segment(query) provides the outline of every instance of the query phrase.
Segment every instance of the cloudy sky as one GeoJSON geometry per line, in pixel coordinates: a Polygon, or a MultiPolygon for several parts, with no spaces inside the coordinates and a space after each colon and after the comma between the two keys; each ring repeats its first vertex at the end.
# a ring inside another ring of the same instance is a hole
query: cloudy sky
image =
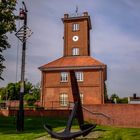
{"type": "MultiPolygon", "coordinates": [[[[38,67],[62,56],[63,48],[63,24],[61,20],[65,12],[71,14],[75,13],[76,6],[77,4],[80,13],[87,11],[91,17],[92,26],[91,37],[91,55],[104,63],[108,65],[108,75],[107,84],[108,94],[110,95],[114,93],[118,94],[120,97],[129,96],[136,92],[140,97],[140,62],[139,64],[140,56],[140,0],[25,0],[28,10],[28,27],[32,28],[33,34],[27,41],[27,49],[26,68],[25,77],[31,81],[31,82],[36,83],[40,81],[41,77],[38,67]]],[[[4,86],[10,82],[15,82],[20,79],[21,55],[21,42],[16,38],[14,34],[9,34],[9,42],[11,43],[12,47],[4,53],[6,60],[5,64],[7,68],[3,74],[5,81],[0,81],[1,82],[0,86],[4,86]]],[[[18,11],[21,5],[22,0],[19,0],[16,13],[18,14],[18,11]]],[[[22,22],[17,22],[17,28],[21,28],[19,27],[22,26],[22,22]]]]}

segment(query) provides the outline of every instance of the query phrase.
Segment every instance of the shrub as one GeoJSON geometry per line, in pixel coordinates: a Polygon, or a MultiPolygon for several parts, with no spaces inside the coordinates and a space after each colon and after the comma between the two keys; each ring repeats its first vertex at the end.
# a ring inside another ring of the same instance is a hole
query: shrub
{"type": "Polygon", "coordinates": [[[27,103],[27,105],[32,106],[33,106],[36,101],[36,99],[33,95],[29,94],[26,94],[24,97],[24,99],[27,103]]]}

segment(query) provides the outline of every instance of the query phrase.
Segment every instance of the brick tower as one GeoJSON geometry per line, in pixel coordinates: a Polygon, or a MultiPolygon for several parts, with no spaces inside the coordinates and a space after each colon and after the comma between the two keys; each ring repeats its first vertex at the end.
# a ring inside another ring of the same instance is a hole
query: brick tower
{"type": "Polygon", "coordinates": [[[90,56],[90,30],[92,30],[90,17],[86,11],[82,15],[70,16],[68,14],[64,14],[64,18],[62,18],[62,20],[64,24],[64,48],[63,57],[60,58],[42,66],[38,69],[40,69],[42,73],[42,80],[41,84],[42,88],[41,97],[41,102],[43,106],[48,108],[51,107],[57,107],[61,108],[68,107],[73,100],[70,82],[69,71],[70,70],[74,70],[76,75],[77,80],[80,92],[81,100],[82,104],[103,104],[104,102],[104,83],[106,79],[106,65],[102,63],[96,59],[90,56]]]}

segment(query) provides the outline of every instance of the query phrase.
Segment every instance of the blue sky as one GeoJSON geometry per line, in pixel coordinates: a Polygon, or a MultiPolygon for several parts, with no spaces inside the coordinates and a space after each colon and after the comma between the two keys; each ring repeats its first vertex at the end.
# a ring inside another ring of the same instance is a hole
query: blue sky
{"type": "MultiPolygon", "coordinates": [[[[77,5],[80,13],[87,11],[91,17],[92,26],[91,35],[91,56],[95,57],[104,63],[108,66],[108,70],[107,75],[108,75],[107,84],[108,94],[110,95],[114,93],[118,94],[120,97],[129,96],[136,92],[140,97],[140,88],[139,84],[140,76],[140,62],[139,64],[140,56],[140,0],[25,0],[28,10],[28,25],[34,33],[27,41],[27,53],[25,77],[31,81],[31,82],[36,83],[40,81],[41,77],[40,70],[39,72],[38,67],[62,56],[63,50],[63,24],[61,20],[65,12],[71,14],[75,12],[76,6],[77,5]]],[[[9,34],[9,41],[12,45],[11,49],[4,52],[6,60],[5,64],[7,68],[3,74],[5,81],[2,81],[0,86],[4,86],[10,82],[15,82],[20,79],[21,55],[21,42],[16,38],[14,34],[9,34]],[[17,75],[17,79],[16,76],[16,63],[18,68],[17,75]],[[18,65],[17,62],[17,53],[18,55],[18,65]],[[18,53],[16,52],[18,47],[18,53]]],[[[19,0],[16,13],[18,14],[18,10],[21,5],[22,0],[19,0]]],[[[17,29],[23,24],[21,22],[17,22],[17,29]]]]}

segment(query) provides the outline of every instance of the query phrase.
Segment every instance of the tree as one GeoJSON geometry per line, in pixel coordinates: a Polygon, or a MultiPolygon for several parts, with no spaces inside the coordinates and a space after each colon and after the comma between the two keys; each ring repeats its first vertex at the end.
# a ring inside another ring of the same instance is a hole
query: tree
{"type": "Polygon", "coordinates": [[[4,87],[0,88],[0,100],[6,100],[6,89],[7,88],[4,87]]]}
{"type": "Polygon", "coordinates": [[[111,95],[110,99],[113,104],[116,100],[117,104],[119,100],[119,96],[115,93],[111,95]]]}
{"type": "MultiPolygon", "coordinates": [[[[20,84],[20,82],[16,82],[18,83],[9,83],[6,87],[0,88],[0,95],[2,100],[19,100],[20,84]]],[[[30,82],[27,80],[25,82],[25,89],[24,96],[28,94],[28,95],[32,95],[35,99],[35,100],[39,100],[40,98],[40,85],[39,83],[35,85],[34,85],[30,82]]]]}
{"type": "Polygon", "coordinates": [[[126,97],[122,98],[120,98],[118,99],[118,103],[128,103],[128,98],[126,97]]]}
{"type": "Polygon", "coordinates": [[[20,84],[18,83],[9,83],[6,88],[6,93],[8,101],[9,100],[18,100],[19,99],[19,95],[18,92],[19,94],[20,84]]]}
{"type": "Polygon", "coordinates": [[[37,83],[33,88],[33,92],[32,90],[33,95],[37,101],[38,100],[40,99],[40,83],[37,83]]]}
{"type": "Polygon", "coordinates": [[[28,81],[26,85],[25,83],[25,89],[30,89],[27,94],[24,95],[24,100],[28,102],[26,103],[30,106],[33,106],[36,101],[40,99],[40,84],[38,83],[35,85],[33,85],[29,82],[28,81]]]}
{"type": "Polygon", "coordinates": [[[25,85],[24,94],[29,94],[27,93],[32,94],[33,88],[33,84],[26,79],[25,81],[25,85]]]}
{"type": "Polygon", "coordinates": [[[107,103],[109,101],[107,91],[106,83],[104,81],[104,102],[107,103]]]}
{"type": "Polygon", "coordinates": [[[26,94],[24,97],[24,100],[28,102],[26,103],[30,106],[33,106],[36,101],[36,100],[34,96],[30,94],[26,94]]]}
{"type": "Polygon", "coordinates": [[[116,94],[115,93],[111,95],[110,99],[112,103],[115,103],[116,100],[116,103],[128,103],[128,98],[127,97],[121,98],[116,94]]]}
{"type": "Polygon", "coordinates": [[[16,0],[1,0],[0,3],[0,80],[3,80],[2,75],[3,70],[5,67],[3,64],[3,63],[5,60],[4,56],[2,55],[3,51],[7,49],[8,48],[10,48],[10,44],[9,44],[7,39],[8,39],[7,35],[6,33],[10,32],[15,31],[16,28],[15,23],[15,16],[13,12],[15,9],[16,4],[16,0]]]}

